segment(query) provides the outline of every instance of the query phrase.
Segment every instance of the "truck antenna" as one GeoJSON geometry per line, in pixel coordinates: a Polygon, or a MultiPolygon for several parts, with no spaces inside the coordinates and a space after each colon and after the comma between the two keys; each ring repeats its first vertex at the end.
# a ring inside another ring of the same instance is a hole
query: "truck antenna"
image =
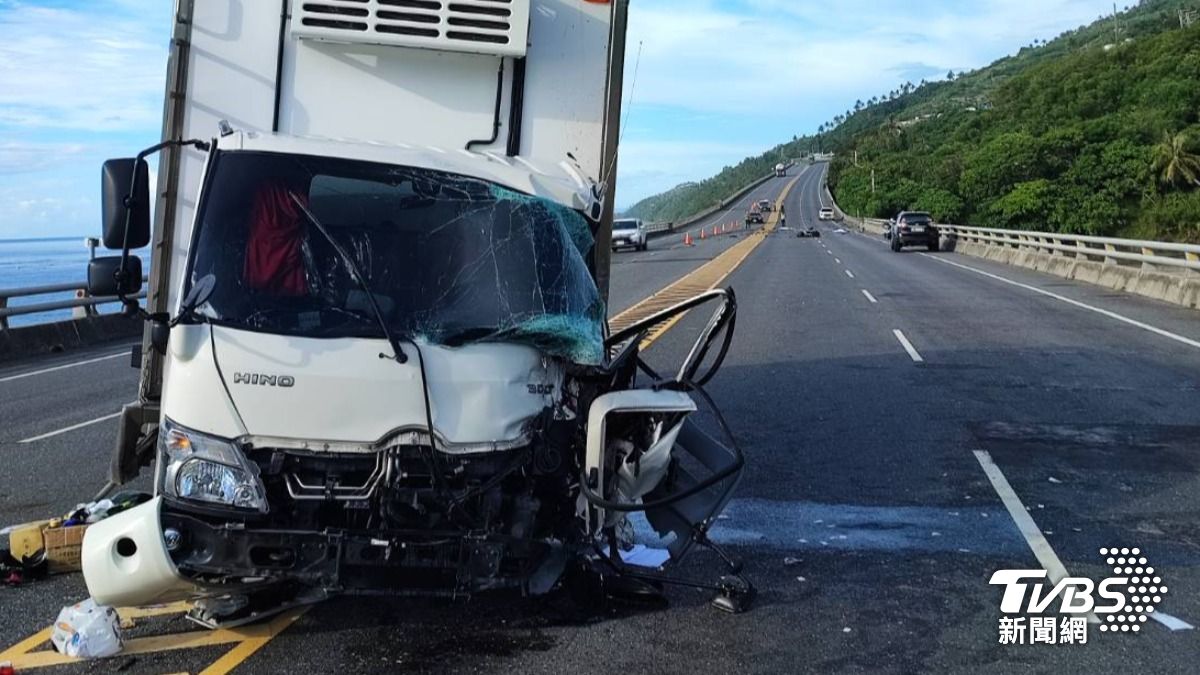
{"type": "MultiPolygon", "coordinates": [[[[639,41],[634,71],[629,94],[625,107],[625,119],[622,121],[618,139],[618,148],[621,146],[627,127],[632,109],[634,94],[635,94],[643,46],[643,41],[639,41]]],[[[612,178],[612,174],[615,168],[618,153],[614,153],[613,157],[605,171],[603,179],[603,184],[608,184],[612,178]]]]}

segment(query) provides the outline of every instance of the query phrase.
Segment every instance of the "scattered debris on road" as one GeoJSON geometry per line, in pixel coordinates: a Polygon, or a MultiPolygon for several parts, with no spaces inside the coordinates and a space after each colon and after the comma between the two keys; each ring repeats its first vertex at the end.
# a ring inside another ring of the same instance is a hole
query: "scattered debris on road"
{"type": "Polygon", "coordinates": [[[113,607],[98,605],[90,599],[63,608],[56,619],[51,636],[51,643],[57,651],[65,655],[80,658],[102,658],[115,655],[120,652],[123,646],[119,616],[113,607]]]}
{"type": "Polygon", "coordinates": [[[8,527],[4,531],[8,533],[10,550],[0,557],[0,571],[6,584],[13,585],[44,577],[46,573],[67,573],[79,571],[83,536],[90,525],[149,501],[150,495],[142,492],[124,491],[110,498],[79,504],[73,509],[60,517],[8,527]]]}
{"type": "Polygon", "coordinates": [[[25,555],[18,559],[12,555],[9,549],[0,549],[0,581],[9,586],[18,586],[30,581],[42,579],[48,574],[48,565],[44,551],[38,551],[31,555],[25,555]]]}

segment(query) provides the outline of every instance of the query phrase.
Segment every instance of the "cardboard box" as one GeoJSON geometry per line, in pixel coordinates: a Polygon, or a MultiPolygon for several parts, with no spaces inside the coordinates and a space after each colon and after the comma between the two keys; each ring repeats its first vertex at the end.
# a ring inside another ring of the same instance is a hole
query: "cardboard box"
{"type": "Polygon", "coordinates": [[[26,557],[34,555],[38,551],[44,548],[43,529],[50,523],[49,519],[16,526],[9,534],[9,546],[11,555],[19,561],[26,557]]]}
{"type": "Polygon", "coordinates": [[[81,554],[82,544],[87,525],[69,527],[49,528],[43,530],[43,536],[50,573],[72,572],[81,570],[81,554]]]}
{"type": "Polygon", "coordinates": [[[87,525],[49,528],[49,520],[20,525],[9,533],[9,545],[11,554],[18,560],[35,554],[40,550],[45,549],[50,573],[72,572],[80,570],[82,542],[87,525]]]}

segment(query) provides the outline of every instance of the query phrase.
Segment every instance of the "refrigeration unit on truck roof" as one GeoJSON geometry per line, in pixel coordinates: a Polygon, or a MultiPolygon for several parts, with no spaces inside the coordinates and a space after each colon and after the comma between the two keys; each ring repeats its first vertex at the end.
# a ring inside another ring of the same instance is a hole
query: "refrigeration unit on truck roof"
{"type": "Polygon", "coordinates": [[[293,14],[292,34],[300,38],[355,44],[369,44],[443,50],[511,57],[526,56],[530,0],[321,0],[317,2],[299,2],[293,14]]]}

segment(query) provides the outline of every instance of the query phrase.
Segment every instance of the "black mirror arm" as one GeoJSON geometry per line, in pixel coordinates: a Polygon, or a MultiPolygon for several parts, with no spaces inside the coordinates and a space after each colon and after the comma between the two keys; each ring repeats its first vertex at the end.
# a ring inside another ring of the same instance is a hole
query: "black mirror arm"
{"type": "MultiPolygon", "coordinates": [[[[197,139],[188,140],[169,140],[160,142],[139,152],[134,161],[134,176],[130,183],[129,193],[123,201],[126,208],[126,217],[122,250],[122,262],[115,274],[118,289],[123,289],[125,281],[128,275],[125,260],[129,254],[129,236],[132,219],[133,206],[136,202],[137,174],[142,162],[147,157],[170,147],[185,147],[190,146],[206,153],[211,147],[211,143],[197,139]]],[[[138,304],[136,299],[129,299],[122,290],[117,296],[124,307],[127,314],[146,320],[151,317],[138,304]]]]}

